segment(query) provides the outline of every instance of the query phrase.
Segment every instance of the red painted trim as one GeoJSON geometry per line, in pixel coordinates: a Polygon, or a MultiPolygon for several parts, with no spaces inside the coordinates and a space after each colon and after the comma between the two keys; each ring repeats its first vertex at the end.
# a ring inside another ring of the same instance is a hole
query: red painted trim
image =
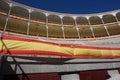
{"type": "Polygon", "coordinates": [[[38,40],[40,41],[36,40],[28,39],[22,38],[18,38],[10,36],[2,36],[2,39],[5,40],[15,40],[19,41],[32,42],[43,43],[48,44],[57,45],[59,44],[48,42],[42,41],[38,40]]]}
{"type": "Polygon", "coordinates": [[[83,56],[75,55],[77,56],[73,55],[67,54],[59,52],[46,51],[36,50],[2,50],[4,51],[0,51],[1,54],[8,55],[20,56],[21,55],[42,55],[55,56],[62,56],[60,57],[64,56],[62,57],[75,58],[120,58],[120,56],[93,56],[95,55],[87,56],[88,55],[83,56]]]}

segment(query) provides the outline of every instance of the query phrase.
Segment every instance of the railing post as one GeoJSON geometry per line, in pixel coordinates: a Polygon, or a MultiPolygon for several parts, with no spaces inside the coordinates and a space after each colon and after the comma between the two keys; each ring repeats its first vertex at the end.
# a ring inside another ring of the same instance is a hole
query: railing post
{"type": "Polygon", "coordinates": [[[3,79],[2,67],[3,56],[0,52],[0,80],[4,80],[3,79]]]}

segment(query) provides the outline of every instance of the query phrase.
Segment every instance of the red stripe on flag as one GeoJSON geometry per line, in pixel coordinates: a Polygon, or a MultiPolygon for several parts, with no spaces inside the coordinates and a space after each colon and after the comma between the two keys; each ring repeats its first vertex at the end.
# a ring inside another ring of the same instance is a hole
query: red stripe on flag
{"type": "Polygon", "coordinates": [[[96,56],[92,55],[88,56],[90,55],[86,56],[88,55],[83,56],[77,55],[73,55],[67,54],[60,52],[47,51],[37,50],[2,50],[1,52],[0,50],[1,54],[8,55],[14,55],[18,56],[23,55],[44,55],[57,56],[61,56],[71,58],[120,58],[120,56],[96,56]]]}

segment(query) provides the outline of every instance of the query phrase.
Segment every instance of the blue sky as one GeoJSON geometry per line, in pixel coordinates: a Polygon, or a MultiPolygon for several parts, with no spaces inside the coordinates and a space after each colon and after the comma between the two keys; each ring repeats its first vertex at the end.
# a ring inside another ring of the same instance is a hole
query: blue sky
{"type": "Polygon", "coordinates": [[[109,11],[120,9],[120,0],[12,0],[29,6],[31,6],[37,8],[39,8],[45,10],[57,12],[64,13],[79,14],[86,14],[97,13],[109,11]]]}

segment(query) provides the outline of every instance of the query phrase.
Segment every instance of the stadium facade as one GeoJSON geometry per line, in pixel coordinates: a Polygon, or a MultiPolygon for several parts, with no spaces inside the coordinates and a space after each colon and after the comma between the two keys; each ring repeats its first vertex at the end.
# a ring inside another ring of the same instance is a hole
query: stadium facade
{"type": "Polygon", "coordinates": [[[0,79],[3,80],[115,80],[119,80],[120,76],[119,71],[120,73],[120,10],[118,10],[107,12],[92,14],[69,14],[53,12],[48,11],[34,8],[9,0],[0,0],[0,35],[1,39],[0,42],[0,79]]]}

